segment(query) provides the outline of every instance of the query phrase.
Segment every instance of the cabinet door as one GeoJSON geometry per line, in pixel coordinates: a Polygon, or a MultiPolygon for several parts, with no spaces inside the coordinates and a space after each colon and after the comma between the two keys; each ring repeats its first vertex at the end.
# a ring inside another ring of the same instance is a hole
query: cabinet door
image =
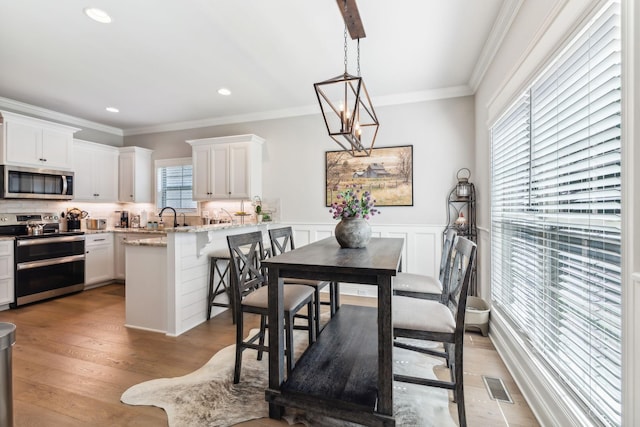
{"type": "Polygon", "coordinates": [[[95,199],[94,184],[94,174],[93,165],[94,161],[93,150],[86,146],[75,142],[74,147],[74,156],[73,169],[75,174],[74,177],[74,200],[91,201],[95,199]]]}
{"type": "Polygon", "coordinates": [[[135,195],[134,189],[135,189],[134,153],[121,153],[119,157],[119,200],[123,202],[133,202],[135,195]]]}
{"type": "Polygon", "coordinates": [[[115,234],[114,255],[114,276],[116,279],[125,280],[125,242],[127,238],[127,234],[115,234]]]}
{"type": "Polygon", "coordinates": [[[215,199],[224,199],[230,197],[229,178],[229,145],[214,145],[210,147],[211,153],[211,162],[210,177],[211,179],[210,190],[212,194],[211,197],[215,199]]]}
{"type": "Polygon", "coordinates": [[[249,160],[250,148],[248,144],[230,144],[229,149],[229,198],[251,198],[250,189],[250,177],[249,160]]]}
{"type": "Polygon", "coordinates": [[[211,197],[211,193],[209,188],[210,178],[210,160],[211,160],[209,147],[205,146],[195,146],[192,151],[193,177],[193,196],[194,200],[209,200],[211,197]]]}
{"type": "Polygon", "coordinates": [[[119,154],[115,151],[104,150],[93,153],[93,190],[95,195],[95,199],[102,202],[114,202],[118,200],[118,165],[119,154]]]}
{"type": "Polygon", "coordinates": [[[92,237],[91,241],[87,241],[85,263],[85,284],[89,285],[108,281],[113,279],[114,264],[113,251],[113,246],[110,234],[104,233],[103,234],[92,237]]]}
{"type": "Polygon", "coordinates": [[[0,242],[0,306],[12,303],[14,302],[14,272],[13,249],[13,241],[0,242]]]}
{"type": "Polygon", "coordinates": [[[43,166],[52,169],[69,169],[72,164],[72,146],[73,140],[72,136],[69,132],[65,132],[53,129],[44,128],[42,132],[42,152],[43,166]]]}
{"type": "Polygon", "coordinates": [[[42,128],[23,123],[6,121],[7,131],[7,162],[11,163],[22,164],[37,165],[41,166],[44,162],[41,154],[42,138],[42,128]]]}

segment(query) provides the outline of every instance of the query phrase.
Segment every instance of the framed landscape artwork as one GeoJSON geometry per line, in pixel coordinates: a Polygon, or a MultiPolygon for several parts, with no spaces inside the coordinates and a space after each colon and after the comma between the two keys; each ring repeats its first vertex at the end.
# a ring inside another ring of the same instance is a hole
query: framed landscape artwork
{"type": "Polygon", "coordinates": [[[402,146],[374,148],[370,157],[352,157],[348,151],[326,151],[326,187],[325,203],[328,207],[336,199],[336,195],[348,185],[356,184],[371,192],[376,201],[376,206],[413,206],[413,145],[402,146]]]}

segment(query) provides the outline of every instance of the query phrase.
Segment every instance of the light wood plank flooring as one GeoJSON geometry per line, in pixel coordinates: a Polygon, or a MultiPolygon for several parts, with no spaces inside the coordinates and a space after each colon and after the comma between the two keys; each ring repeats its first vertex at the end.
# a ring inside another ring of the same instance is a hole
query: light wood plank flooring
{"type": "MultiPolygon", "coordinates": [[[[17,325],[16,343],[12,350],[13,360],[14,427],[49,426],[166,426],[166,416],[163,410],[152,407],[124,405],[120,401],[120,396],[130,386],[149,379],[184,375],[200,367],[222,348],[235,342],[235,330],[228,311],[174,339],[161,334],[124,328],[124,289],[122,285],[109,285],[81,293],[16,309],[0,312],[0,322],[11,322],[17,325]]],[[[472,332],[467,334],[465,346],[465,392],[469,426],[539,426],[488,338],[472,332]],[[503,378],[515,404],[497,402],[489,398],[480,375],[503,378]]],[[[248,422],[242,426],[285,426],[287,422],[265,419],[248,422]]],[[[366,298],[343,297],[342,303],[372,305],[376,302],[366,298]]],[[[455,420],[455,404],[450,408],[455,420]]],[[[248,328],[258,325],[256,320],[248,328]]]]}

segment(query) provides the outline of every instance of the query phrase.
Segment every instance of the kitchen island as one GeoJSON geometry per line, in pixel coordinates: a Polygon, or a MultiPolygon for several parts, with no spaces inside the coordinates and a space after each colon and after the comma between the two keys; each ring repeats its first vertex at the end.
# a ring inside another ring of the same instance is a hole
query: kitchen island
{"type": "MultiPolygon", "coordinates": [[[[165,228],[166,237],[143,236],[139,239],[127,240],[126,245],[126,317],[125,326],[165,333],[171,336],[177,336],[207,320],[207,305],[209,262],[208,252],[227,247],[226,236],[261,230],[265,235],[270,223],[260,224],[223,224],[170,228],[165,228]]],[[[212,316],[226,310],[226,308],[213,307],[212,316]]]]}

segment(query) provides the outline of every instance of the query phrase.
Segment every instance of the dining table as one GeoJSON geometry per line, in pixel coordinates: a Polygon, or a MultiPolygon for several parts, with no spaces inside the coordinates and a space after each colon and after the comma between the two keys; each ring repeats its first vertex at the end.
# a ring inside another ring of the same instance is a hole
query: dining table
{"type": "Polygon", "coordinates": [[[268,269],[269,382],[265,397],[269,405],[269,418],[280,419],[284,414],[285,408],[294,408],[369,426],[396,426],[393,411],[393,372],[392,281],[400,267],[404,244],[403,238],[372,238],[365,248],[341,248],[334,237],[329,237],[264,260],[261,264],[268,269]],[[285,379],[284,349],[283,278],[293,278],[372,285],[377,287],[377,307],[341,304],[317,338],[298,359],[289,377],[285,379]]]}

